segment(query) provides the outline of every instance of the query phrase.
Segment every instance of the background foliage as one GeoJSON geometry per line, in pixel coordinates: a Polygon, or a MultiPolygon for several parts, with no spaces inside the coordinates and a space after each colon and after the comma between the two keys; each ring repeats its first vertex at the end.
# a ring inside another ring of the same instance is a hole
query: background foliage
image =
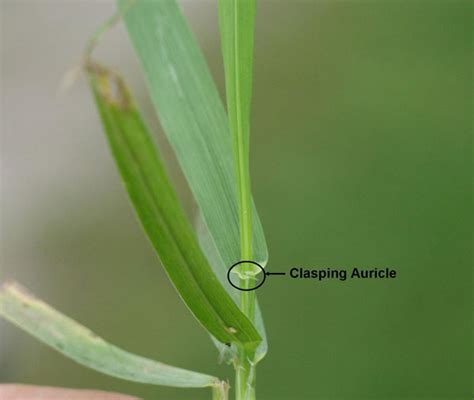
{"type": "MultiPolygon", "coordinates": [[[[259,368],[259,395],[260,399],[367,398],[432,398],[455,399],[468,397],[471,380],[471,218],[472,7],[468,1],[404,1],[278,2],[261,0],[257,12],[251,164],[254,195],[266,234],[270,253],[269,270],[282,270],[291,266],[389,266],[397,268],[400,278],[391,282],[328,282],[323,284],[273,279],[258,291],[269,334],[270,352],[259,368]]],[[[90,32],[114,10],[113,2],[2,2],[2,6],[2,277],[16,278],[42,298],[123,348],[187,368],[232,377],[231,368],[216,366],[213,344],[181,303],[161,269],[135,218],[119,181],[86,84],[81,83],[67,95],[56,94],[59,77],[77,59],[90,32]],[[147,306],[154,319],[136,310],[147,306]]],[[[98,375],[63,358],[14,328],[1,323],[0,380],[114,390],[150,398],[205,398],[209,393],[137,385],[98,375]]],[[[152,112],[139,69],[122,27],[106,37],[98,52],[106,62],[121,68],[159,136],[160,143],[167,148],[152,112]]],[[[184,2],[213,72],[223,90],[223,77],[214,2],[184,2]]],[[[165,155],[191,215],[196,210],[169,150],[165,155]]]]}

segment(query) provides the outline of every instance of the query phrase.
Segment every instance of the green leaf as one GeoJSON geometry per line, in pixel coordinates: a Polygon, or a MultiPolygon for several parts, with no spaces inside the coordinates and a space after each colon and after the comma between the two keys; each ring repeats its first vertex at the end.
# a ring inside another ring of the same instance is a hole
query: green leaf
{"type": "Polygon", "coordinates": [[[222,50],[223,54],[226,86],[227,108],[229,117],[230,129],[232,133],[235,169],[237,180],[240,223],[241,251],[242,259],[251,261],[253,257],[252,244],[252,226],[249,161],[249,125],[252,85],[253,49],[253,42],[255,19],[255,0],[219,0],[219,14],[222,50]]]}
{"type": "Polygon", "coordinates": [[[3,286],[0,291],[0,315],[46,344],[68,357],[83,365],[108,375],[131,381],[150,384],[180,387],[218,387],[222,385],[217,378],[207,375],[174,367],[129,353],[104,341],[89,330],[73,320],[55,310],[45,303],[35,298],[17,285],[9,283],[3,286]]]}
{"type": "Polygon", "coordinates": [[[226,92],[229,118],[232,132],[235,132],[235,141],[241,133],[248,154],[249,119],[252,93],[253,59],[253,52],[255,21],[255,10],[256,4],[255,0],[218,0],[222,52],[223,52],[226,81],[226,92]]]}
{"type": "Polygon", "coordinates": [[[254,326],[240,310],[218,280],[199,246],[192,228],[181,207],[164,169],[155,146],[140,116],[122,79],[116,74],[96,64],[91,64],[88,69],[92,88],[113,155],[128,193],[140,220],[168,275],[184,301],[196,317],[208,331],[223,343],[238,343],[256,346],[261,339],[254,326]]]}
{"type": "MultiPolygon", "coordinates": [[[[152,100],[165,132],[175,152],[202,214],[205,227],[209,231],[208,238],[219,255],[219,259],[211,264],[227,291],[237,298],[238,291],[228,283],[225,276],[229,267],[241,259],[237,191],[232,149],[232,140],[225,110],[203,56],[175,0],[165,0],[155,1],[139,0],[130,5],[129,0],[118,0],[131,39],[144,71],[152,100]]],[[[252,204],[252,243],[254,260],[265,266],[268,256],[263,230],[254,206],[252,204]]],[[[256,326],[263,327],[263,322],[257,314],[256,326]]],[[[264,329],[259,329],[260,335],[264,338],[264,329]]],[[[266,343],[261,343],[260,348],[266,348],[266,343]]],[[[211,256],[204,247],[206,255],[211,256]]]]}

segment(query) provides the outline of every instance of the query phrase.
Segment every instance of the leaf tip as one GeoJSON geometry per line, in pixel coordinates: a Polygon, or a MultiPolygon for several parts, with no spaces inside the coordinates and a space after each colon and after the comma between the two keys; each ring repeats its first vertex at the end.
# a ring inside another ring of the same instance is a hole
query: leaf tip
{"type": "Polygon", "coordinates": [[[117,107],[122,110],[126,110],[130,109],[132,105],[132,101],[130,93],[121,75],[113,69],[106,67],[90,60],[85,67],[88,74],[91,78],[93,83],[93,86],[100,98],[108,104],[108,105],[117,107]]]}

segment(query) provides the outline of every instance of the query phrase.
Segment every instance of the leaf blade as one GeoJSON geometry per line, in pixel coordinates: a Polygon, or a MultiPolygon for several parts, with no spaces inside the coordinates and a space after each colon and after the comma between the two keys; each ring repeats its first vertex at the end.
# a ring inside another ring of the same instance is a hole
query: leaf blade
{"type": "MultiPolygon", "coordinates": [[[[218,0],[222,51],[224,60],[226,88],[227,108],[229,119],[230,130],[232,134],[234,159],[238,197],[241,252],[242,260],[253,260],[252,232],[251,195],[249,161],[249,123],[252,86],[253,50],[253,40],[255,24],[255,0],[218,0]]],[[[244,269],[252,269],[249,265],[244,269]]]]}
{"type": "Polygon", "coordinates": [[[168,275],[184,302],[204,327],[223,343],[257,344],[261,339],[255,328],[235,304],[216,277],[198,244],[193,231],[180,205],[179,201],[167,176],[155,146],[142,119],[132,100],[123,80],[116,74],[96,64],[92,64],[89,68],[90,83],[113,155],[134,208],[151,243],[157,252],[168,275]]]}
{"type": "Polygon", "coordinates": [[[125,351],[104,341],[86,328],[68,317],[55,310],[45,303],[35,298],[17,285],[9,283],[4,285],[0,291],[0,315],[49,346],[55,349],[64,355],[82,365],[111,376],[135,382],[177,387],[201,387],[218,386],[219,380],[212,376],[174,367],[139,356],[125,351]]]}

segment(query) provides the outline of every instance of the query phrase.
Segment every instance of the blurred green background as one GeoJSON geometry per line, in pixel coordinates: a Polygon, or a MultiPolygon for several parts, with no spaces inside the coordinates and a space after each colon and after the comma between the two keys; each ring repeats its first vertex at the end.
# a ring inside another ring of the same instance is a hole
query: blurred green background
{"type": "MultiPolygon", "coordinates": [[[[472,250],[472,2],[468,1],[258,1],[251,156],[254,194],[267,237],[270,254],[269,270],[279,271],[294,267],[393,267],[399,272],[396,281],[314,282],[272,278],[258,292],[268,331],[270,352],[258,370],[258,399],[472,399],[472,250]]],[[[2,279],[16,279],[43,299],[121,347],[171,364],[232,378],[232,368],[216,364],[217,355],[211,341],[177,297],[135,218],[110,157],[88,89],[82,80],[67,94],[57,92],[61,75],[78,60],[88,35],[115,10],[112,1],[1,1],[2,14],[2,279]]],[[[104,389],[133,394],[148,399],[208,399],[208,391],[171,389],[127,383],[92,372],[67,360],[9,324],[0,323],[0,381],[104,389]]],[[[96,55],[125,74],[160,141],[162,151],[191,216],[196,208],[151,108],[140,70],[122,26],[105,35],[96,55]]],[[[222,91],[223,81],[215,4],[206,0],[182,3],[222,91]]]]}

